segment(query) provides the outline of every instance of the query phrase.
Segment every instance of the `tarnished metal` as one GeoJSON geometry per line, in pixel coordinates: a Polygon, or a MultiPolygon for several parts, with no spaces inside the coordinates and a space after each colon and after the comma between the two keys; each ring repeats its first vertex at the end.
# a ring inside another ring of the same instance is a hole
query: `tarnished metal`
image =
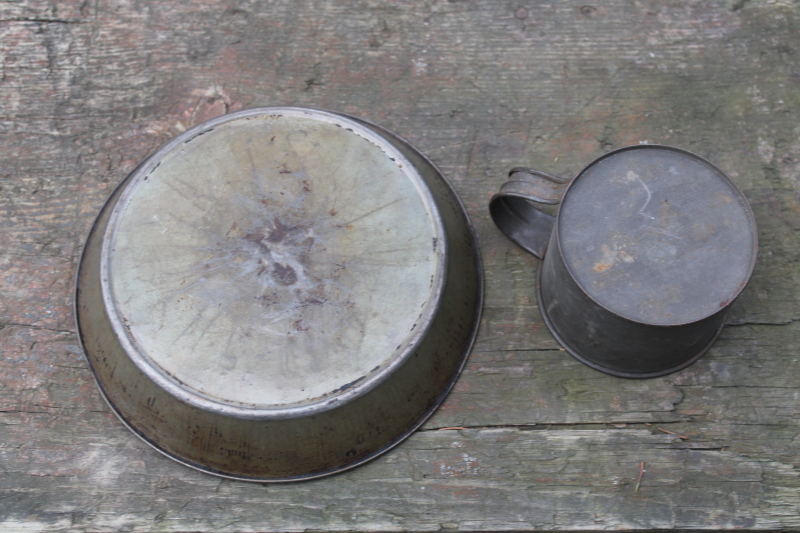
{"type": "Polygon", "coordinates": [[[335,113],[297,108],[261,108],[224,116],[196,127],[170,142],[136,169],[113,194],[96,221],[85,248],[78,277],[76,312],[81,340],[101,391],[120,418],[147,442],[175,460],[209,473],[252,481],[283,481],[321,476],[355,466],[391,448],[418,427],[442,401],[461,370],[476,332],[482,297],[482,275],[475,241],[462,205],[439,171],[409,144],[376,125],[335,113]]]}
{"type": "Polygon", "coordinates": [[[537,170],[518,166],[509,172],[509,181],[502,185],[498,194],[494,196],[490,204],[490,212],[497,225],[515,242],[540,259],[544,259],[546,250],[555,221],[554,217],[539,210],[528,201],[551,205],[558,204],[567,186],[568,181],[537,170]]]}
{"type": "Polygon", "coordinates": [[[622,377],[652,377],[673,372],[690,364],[706,351],[721,331],[728,308],[750,279],[757,255],[757,231],[754,216],[743,194],[720,169],[696,155],[674,148],[655,145],[640,145],[615,150],[591,163],[566,187],[539,172],[514,169],[511,181],[490,201],[490,211],[499,228],[520,245],[543,259],[537,282],[541,312],[552,333],[571,354],[594,368],[622,377]],[[539,212],[532,203],[557,203],[559,194],[563,194],[556,218],[539,212]],[[521,181],[532,183],[527,189],[517,184],[521,181]]]}

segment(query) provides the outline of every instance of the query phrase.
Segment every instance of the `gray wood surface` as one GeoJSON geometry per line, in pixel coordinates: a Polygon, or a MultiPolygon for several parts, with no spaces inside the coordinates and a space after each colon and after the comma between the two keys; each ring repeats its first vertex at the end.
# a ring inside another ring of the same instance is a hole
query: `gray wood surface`
{"type": "Polygon", "coordinates": [[[800,266],[800,1],[790,0],[674,1],[650,0],[481,1],[99,0],[23,0],[0,2],[0,531],[361,531],[800,528],[800,266]],[[422,429],[390,453],[350,472],[314,481],[275,486],[233,482],[198,473],[157,454],[121,425],[101,400],[77,342],[71,304],[76,263],[90,224],[112,188],[146,155],[188,127],[228,111],[263,105],[304,105],[342,111],[376,122],[407,138],[439,165],[464,200],[480,241],[488,287],[479,338],[454,392],[422,429]],[[485,206],[511,166],[526,165],[567,177],[607,150],[638,142],[663,143],[695,151],[726,170],[748,196],[759,224],[761,249],[753,280],[735,304],[720,339],[702,359],[684,371],[659,379],[623,380],[592,371],[559,349],[539,315],[533,284],[538,261],[511,244],[492,224],[485,206]]]}

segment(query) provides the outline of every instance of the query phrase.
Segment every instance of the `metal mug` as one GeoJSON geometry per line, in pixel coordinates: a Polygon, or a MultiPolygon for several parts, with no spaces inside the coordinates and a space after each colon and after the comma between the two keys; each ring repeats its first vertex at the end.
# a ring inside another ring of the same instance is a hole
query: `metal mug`
{"type": "Polygon", "coordinates": [[[758,243],[755,217],[744,195],[726,174],[707,160],[681,149],[657,145],[635,145],[612,151],[593,161],[570,182],[533,169],[517,167],[510,172],[510,179],[490,201],[490,213],[496,225],[513,241],[542,260],[537,279],[538,304],[547,326],[562,346],[576,358],[594,368],[616,376],[632,378],[656,377],[680,370],[698,359],[718,337],[730,306],[748,282],[755,265],[758,243]],[[560,204],[555,218],[541,211],[533,204],[560,204]]]}

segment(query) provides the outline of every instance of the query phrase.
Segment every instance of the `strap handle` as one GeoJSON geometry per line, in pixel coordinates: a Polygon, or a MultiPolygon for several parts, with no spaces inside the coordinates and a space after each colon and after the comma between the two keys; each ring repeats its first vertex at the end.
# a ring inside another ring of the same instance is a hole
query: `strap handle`
{"type": "Polygon", "coordinates": [[[556,219],[538,209],[530,202],[552,205],[560,202],[569,181],[534,169],[522,167],[515,167],[509,173],[509,181],[502,185],[499,192],[492,197],[489,204],[490,213],[497,227],[511,240],[540,259],[544,258],[556,219]]]}

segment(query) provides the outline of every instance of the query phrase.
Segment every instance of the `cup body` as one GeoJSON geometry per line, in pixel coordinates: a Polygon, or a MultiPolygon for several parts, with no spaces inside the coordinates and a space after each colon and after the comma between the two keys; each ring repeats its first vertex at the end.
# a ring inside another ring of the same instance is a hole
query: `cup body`
{"type": "Polygon", "coordinates": [[[671,373],[686,367],[704,354],[720,333],[728,310],[728,306],[708,317],[691,323],[668,326],[654,325],[630,320],[616,314],[592,299],[576,281],[565,264],[559,248],[558,232],[554,229],[546,257],[541,264],[537,279],[537,293],[540,311],[550,331],[569,353],[592,368],[621,377],[642,378],[655,377],[671,373]]]}

